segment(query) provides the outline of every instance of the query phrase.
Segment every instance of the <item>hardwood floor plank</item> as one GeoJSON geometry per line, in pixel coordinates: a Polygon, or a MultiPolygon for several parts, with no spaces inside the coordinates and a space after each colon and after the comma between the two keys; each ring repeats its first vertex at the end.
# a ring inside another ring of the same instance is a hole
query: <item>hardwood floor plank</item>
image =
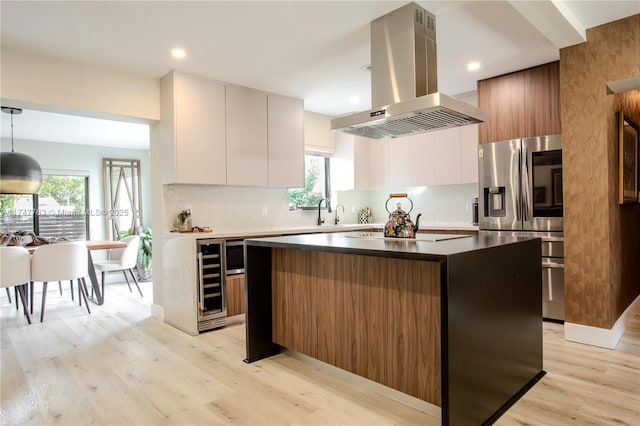
{"type": "MultiPolygon", "coordinates": [[[[44,323],[29,324],[4,298],[0,306],[0,424],[5,425],[258,425],[439,425],[440,420],[283,354],[250,364],[244,364],[245,324],[239,323],[193,337],[150,317],[151,283],[141,283],[145,298],[130,292],[124,283],[109,284],[106,305],[92,305],[91,315],[70,300],[67,288],[60,297],[56,288],[47,294],[47,308],[44,323]]],[[[640,311],[640,307],[630,317],[627,331],[614,351],[563,341],[563,325],[544,323],[544,368],[549,373],[498,421],[496,425],[640,425],[640,311]]],[[[408,303],[399,299],[392,303],[408,303]]]]}

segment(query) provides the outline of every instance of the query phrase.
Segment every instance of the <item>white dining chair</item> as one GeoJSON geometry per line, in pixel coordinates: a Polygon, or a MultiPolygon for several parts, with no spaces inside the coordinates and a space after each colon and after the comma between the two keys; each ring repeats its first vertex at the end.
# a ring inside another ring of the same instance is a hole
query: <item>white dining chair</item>
{"type": "Polygon", "coordinates": [[[27,318],[28,323],[31,324],[31,320],[27,306],[27,300],[25,294],[25,289],[31,278],[31,256],[25,248],[20,246],[2,246],[0,249],[0,287],[8,288],[15,287],[19,295],[22,302],[24,313],[27,318]]]}
{"type": "Polygon", "coordinates": [[[133,271],[136,266],[140,241],[139,235],[130,235],[123,238],[119,241],[127,243],[127,248],[110,249],[107,260],[98,260],[93,262],[96,270],[101,272],[101,287],[103,298],[105,294],[105,275],[107,272],[122,271],[130,291],[133,292],[128,278],[126,272],[129,272],[141,296],[143,295],[133,271]]]}
{"type": "MultiPolygon", "coordinates": [[[[32,256],[31,265],[31,280],[37,282],[43,282],[43,287],[41,313],[40,321],[43,321],[45,306],[47,287],[48,282],[54,281],[77,280],[79,305],[81,306],[84,298],[87,311],[90,315],[90,310],[87,297],[87,290],[85,278],[88,274],[88,250],[84,244],[75,242],[69,243],[59,243],[44,245],[35,250],[32,256]]],[[[33,291],[32,293],[32,309],[33,307],[33,291]]]]}

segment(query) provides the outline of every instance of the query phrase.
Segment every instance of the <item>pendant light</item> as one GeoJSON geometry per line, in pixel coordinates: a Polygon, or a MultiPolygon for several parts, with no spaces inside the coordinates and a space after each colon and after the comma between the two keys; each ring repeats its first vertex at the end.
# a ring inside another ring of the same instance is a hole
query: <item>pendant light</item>
{"type": "Polygon", "coordinates": [[[37,161],[28,155],[14,152],[13,119],[14,114],[21,114],[22,110],[18,108],[8,107],[1,106],[2,111],[11,115],[11,152],[0,152],[0,193],[5,194],[34,194],[38,192],[42,184],[42,171],[40,166],[37,161]]]}

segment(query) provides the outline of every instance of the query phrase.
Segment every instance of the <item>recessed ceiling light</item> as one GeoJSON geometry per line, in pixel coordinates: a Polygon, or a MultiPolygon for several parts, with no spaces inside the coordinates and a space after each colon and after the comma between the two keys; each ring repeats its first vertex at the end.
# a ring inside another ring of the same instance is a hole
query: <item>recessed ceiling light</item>
{"type": "Polygon", "coordinates": [[[178,58],[180,59],[186,57],[186,53],[184,49],[178,48],[174,48],[176,49],[172,49],[171,53],[174,58],[178,58]]]}
{"type": "Polygon", "coordinates": [[[480,67],[480,66],[479,62],[471,62],[467,64],[467,70],[470,71],[475,71],[479,69],[480,67]]]}
{"type": "Polygon", "coordinates": [[[360,98],[356,95],[349,97],[349,102],[354,105],[359,104],[360,102],[360,98]]]}

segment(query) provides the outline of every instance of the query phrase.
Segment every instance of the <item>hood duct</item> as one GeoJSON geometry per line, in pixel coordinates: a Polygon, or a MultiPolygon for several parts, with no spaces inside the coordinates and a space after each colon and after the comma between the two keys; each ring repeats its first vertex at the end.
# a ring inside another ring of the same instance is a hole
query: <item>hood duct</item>
{"type": "Polygon", "coordinates": [[[335,118],[331,122],[331,130],[344,132],[376,139],[385,139],[484,122],[485,112],[474,106],[438,92],[437,87],[437,65],[435,16],[413,2],[371,22],[371,63],[372,105],[379,106],[371,110],[335,118]]]}

